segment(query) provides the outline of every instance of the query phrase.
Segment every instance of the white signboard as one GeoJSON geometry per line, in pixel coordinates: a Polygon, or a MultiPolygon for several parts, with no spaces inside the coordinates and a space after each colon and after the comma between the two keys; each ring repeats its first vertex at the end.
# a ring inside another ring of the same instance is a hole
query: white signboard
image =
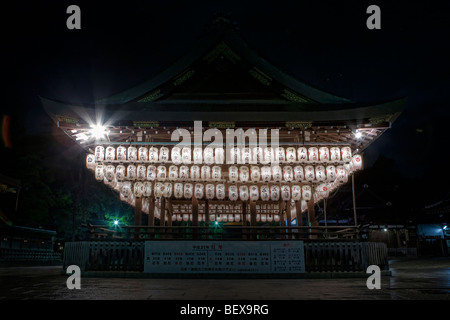
{"type": "Polygon", "coordinates": [[[301,273],[305,272],[304,246],[303,241],[265,241],[257,242],[233,241],[145,241],[145,253],[144,272],[149,273],[301,273]]]}

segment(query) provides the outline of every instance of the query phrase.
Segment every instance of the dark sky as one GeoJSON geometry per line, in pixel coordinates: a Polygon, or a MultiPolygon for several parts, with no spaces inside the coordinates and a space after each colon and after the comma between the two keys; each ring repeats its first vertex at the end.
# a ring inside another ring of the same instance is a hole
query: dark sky
{"type": "Polygon", "coordinates": [[[31,3],[16,0],[13,4],[2,5],[2,60],[3,91],[2,115],[20,116],[30,133],[49,129],[50,122],[38,100],[38,96],[72,102],[91,103],[95,99],[119,92],[148,79],[167,67],[184,53],[189,50],[218,12],[229,13],[237,23],[242,36],[255,51],[283,71],[320,89],[360,102],[378,102],[407,96],[409,100],[402,115],[387,132],[367,149],[366,158],[369,166],[381,154],[396,160],[399,169],[411,176],[422,175],[439,155],[449,161],[447,125],[450,119],[448,100],[450,85],[450,3],[441,1],[240,1],[132,1],[110,2],[88,1],[38,1],[31,3]],[[81,7],[81,30],[67,30],[66,25],[66,7],[75,3],[81,7]],[[368,30],[366,26],[366,7],[376,3],[381,9],[381,30],[368,30]]]}

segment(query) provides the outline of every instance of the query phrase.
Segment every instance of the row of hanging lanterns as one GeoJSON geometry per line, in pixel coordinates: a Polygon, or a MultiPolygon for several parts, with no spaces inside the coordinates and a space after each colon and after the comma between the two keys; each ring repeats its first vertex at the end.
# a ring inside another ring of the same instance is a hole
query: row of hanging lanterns
{"type": "MultiPolygon", "coordinates": [[[[169,159],[173,164],[179,165],[184,164],[223,164],[227,162],[224,148],[218,147],[214,148],[210,147],[181,147],[175,146],[170,149],[164,146],[159,148],[152,146],[149,148],[145,146],[138,147],[132,146],[127,147],[123,146],[114,147],[110,146],[105,147],[100,145],[95,148],[93,156],[94,162],[110,162],[114,161],[123,162],[135,162],[168,163],[169,159]]],[[[351,162],[352,158],[352,152],[351,148],[347,146],[341,147],[311,146],[313,147],[301,147],[297,148],[293,147],[278,147],[274,148],[270,147],[257,147],[251,148],[247,147],[239,148],[238,147],[230,148],[229,158],[233,164],[258,164],[281,163],[300,163],[311,162],[316,163],[320,162],[324,163],[333,162],[351,162]]]]}

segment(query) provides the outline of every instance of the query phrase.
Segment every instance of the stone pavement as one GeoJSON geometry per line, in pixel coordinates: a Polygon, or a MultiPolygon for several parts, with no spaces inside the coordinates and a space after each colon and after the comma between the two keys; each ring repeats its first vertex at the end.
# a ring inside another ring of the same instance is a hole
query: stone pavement
{"type": "Polygon", "coordinates": [[[335,278],[273,279],[172,279],[81,277],[81,289],[68,289],[66,285],[67,276],[63,274],[61,266],[46,266],[22,267],[4,266],[0,267],[0,300],[25,300],[29,299],[50,300],[203,300],[256,300],[260,301],[275,300],[439,300],[450,300],[450,257],[423,259],[399,259],[390,261],[391,275],[381,275],[381,289],[369,290],[366,285],[367,277],[335,278]]]}

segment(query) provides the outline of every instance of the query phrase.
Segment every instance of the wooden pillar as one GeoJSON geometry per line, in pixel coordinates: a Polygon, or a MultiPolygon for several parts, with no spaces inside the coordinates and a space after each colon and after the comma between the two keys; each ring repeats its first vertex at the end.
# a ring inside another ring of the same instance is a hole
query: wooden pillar
{"type": "MultiPolygon", "coordinates": [[[[247,205],[246,201],[243,201],[242,204],[242,215],[243,227],[248,227],[247,226],[247,205]]],[[[248,230],[250,229],[244,228],[243,228],[244,236],[243,234],[243,239],[247,240],[249,238],[248,234],[248,230]]]]}
{"type": "Polygon", "coordinates": [[[193,239],[198,239],[198,216],[198,201],[194,195],[192,198],[192,226],[194,227],[193,230],[193,239]]]}
{"type": "MultiPolygon", "coordinates": [[[[312,227],[317,227],[318,225],[318,223],[315,216],[315,211],[314,202],[312,198],[311,200],[307,202],[308,208],[308,213],[310,222],[312,227]]],[[[310,239],[317,239],[317,234],[311,235],[310,233],[310,239]]],[[[317,232],[318,230],[317,228],[313,228],[312,230],[313,232],[317,232]]]]}
{"type": "Polygon", "coordinates": [[[134,225],[138,228],[135,228],[134,233],[134,238],[138,239],[139,237],[140,228],[139,228],[142,224],[142,199],[143,198],[139,197],[135,199],[134,216],[134,225]]]}
{"type": "MultiPolygon", "coordinates": [[[[295,205],[297,218],[297,225],[298,227],[303,226],[303,221],[301,209],[301,201],[295,201],[295,205]]],[[[303,230],[298,228],[299,238],[303,238],[303,230]]]]}
{"type": "Polygon", "coordinates": [[[160,227],[161,225],[160,231],[161,235],[165,233],[165,227],[164,229],[165,223],[165,216],[166,212],[165,199],[166,198],[162,197],[160,199],[160,227]]]}
{"type": "MultiPolygon", "coordinates": [[[[286,222],[287,227],[291,227],[291,219],[292,221],[291,208],[290,204],[287,200],[284,204],[286,215],[286,222]]],[[[288,239],[291,239],[292,235],[292,229],[287,229],[288,239]]]]}
{"type": "MultiPolygon", "coordinates": [[[[250,226],[255,227],[256,227],[257,222],[256,215],[257,215],[256,210],[256,202],[254,201],[250,201],[250,226]]],[[[251,234],[251,240],[256,240],[257,238],[257,231],[256,229],[252,229],[251,234]]],[[[244,200],[244,202],[246,206],[246,202],[244,200]]]]}
{"type": "MultiPolygon", "coordinates": [[[[155,204],[155,200],[152,196],[150,199],[149,197],[149,209],[148,222],[148,226],[150,227],[154,227],[154,218],[155,204]]],[[[149,228],[149,238],[153,238],[155,231],[155,229],[153,228],[149,228]]]]}
{"type": "Polygon", "coordinates": [[[168,232],[169,232],[168,238],[171,239],[173,238],[172,219],[173,211],[172,204],[170,200],[171,199],[167,199],[167,204],[168,220],[167,224],[168,228],[168,232]]]}

